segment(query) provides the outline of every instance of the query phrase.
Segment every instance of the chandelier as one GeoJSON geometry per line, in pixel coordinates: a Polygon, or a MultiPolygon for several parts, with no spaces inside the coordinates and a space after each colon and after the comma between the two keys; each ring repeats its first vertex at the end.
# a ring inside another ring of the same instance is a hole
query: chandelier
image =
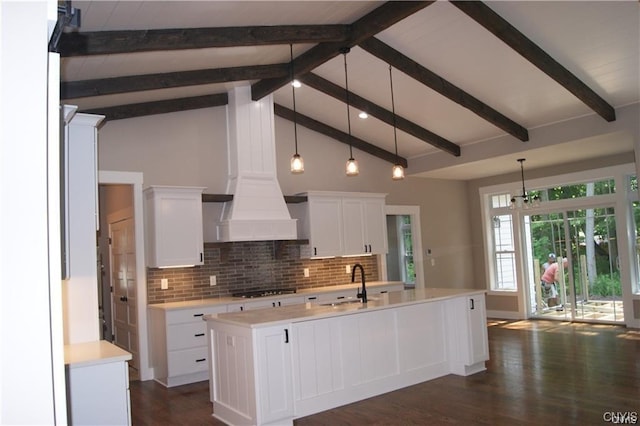
{"type": "Polygon", "coordinates": [[[517,160],[520,164],[521,171],[522,191],[522,195],[512,195],[510,209],[520,208],[524,208],[535,207],[539,206],[540,202],[540,197],[537,195],[529,195],[525,188],[524,173],[523,164],[526,159],[522,158],[517,160]]]}

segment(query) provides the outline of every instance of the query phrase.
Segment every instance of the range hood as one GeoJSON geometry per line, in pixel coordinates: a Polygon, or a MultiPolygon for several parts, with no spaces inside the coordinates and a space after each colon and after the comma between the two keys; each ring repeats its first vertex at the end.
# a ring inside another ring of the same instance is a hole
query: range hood
{"type": "Polygon", "coordinates": [[[217,237],[219,241],[246,241],[289,240],[297,238],[296,219],[291,219],[276,175],[276,154],[273,103],[273,96],[269,95],[258,101],[251,101],[251,86],[240,86],[230,90],[228,94],[227,119],[228,167],[227,194],[233,194],[233,200],[224,204],[220,219],[216,226],[217,237]]]}

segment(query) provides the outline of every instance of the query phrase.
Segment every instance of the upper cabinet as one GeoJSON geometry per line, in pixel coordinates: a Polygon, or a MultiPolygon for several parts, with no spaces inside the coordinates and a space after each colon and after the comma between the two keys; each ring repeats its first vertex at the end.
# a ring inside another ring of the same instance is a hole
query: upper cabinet
{"type": "Polygon", "coordinates": [[[308,202],[290,208],[293,217],[298,218],[298,236],[309,240],[309,244],[301,247],[301,257],[320,257],[371,254],[383,254],[387,252],[387,238],[385,214],[385,194],[332,192],[311,192],[304,194],[308,197],[308,202]]]}
{"type": "Polygon", "coordinates": [[[387,238],[385,214],[385,204],[384,195],[376,194],[369,195],[360,195],[356,197],[347,197],[342,199],[342,210],[344,233],[344,255],[371,254],[383,254],[387,253],[387,238]]]}
{"type": "Polygon", "coordinates": [[[200,265],[204,264],[203,224],[202,213],[202,193],[205,188],[193,187],[152,186],[144,190],[145,208],[145,231],[147,267],[175,267],[200,265]]]}

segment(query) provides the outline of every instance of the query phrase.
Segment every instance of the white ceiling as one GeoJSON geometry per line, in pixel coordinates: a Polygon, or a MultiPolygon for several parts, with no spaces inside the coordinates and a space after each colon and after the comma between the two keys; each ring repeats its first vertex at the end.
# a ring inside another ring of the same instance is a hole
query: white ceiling
{"type": "MultiPolygon", "coordinates": [[[[375,36],[384,42],[529,130],[595,113],[577,98],[454,6],[445,1],[438,1],[375,36]]],[[[500,1],[486,3],[615,108],[640,102],[640,3],[636,1],[500,1]]],[[[82,10],[82,31],[245,26],[261,25],[349,24],[384,3],[367,1],[286,1],[282,2],[260,1],[74,1],[73,6],[82,10]]],[[[62,80],[69,81],[177,71],[289,62],[289,45],[264,46],[203,49],[62,58],[62,80]]],[[[402,73],[394,69],[395,113],[463,147],[474,144],[508,135],[502,130],[402,73]]],[[[355,46],[348,55],[349,90],[391,111],[388,65],[360,48],[355,46]]],[[[518,170],[515,158],[527,157],[527,165],[549,165],[547,147],[522,151],[521,141],[511,136],[519,151],[517,155],[478,161],[468,165],[421,171],[418,175],[451,179],[472,179],[518,170]]],[[[225,92],[230,84],[213,84],[71,100],[82,109],[225,92]]],[[[345,105],[309,87],[303,87],[296,92],[296,107],[299,112],[343,131],[347,130],[345,105]]],[[[633,140],[621,135],[605,142],[597,137],[568,143],[556,149],[565,151],[567,159],[573,161],[633,151],[633,140]]],[[[393,153],[393,128],[374,118],[360,121],[352,108],[352,134],[393,153]]],[[[438,149],[399,130],[398,135],[399,154],[409,159],[409,174],[412,159],[436,153],[438,149]]],[[[344,88],[344,58],[340,55],[317,67],[313,72],[344,88]]],[[[287,85],[274,93],[275,102],[292,109],[291,90],[287,85]]],[[[300,55],[313,45],[294,45],[294,56],[300,55]]]]}

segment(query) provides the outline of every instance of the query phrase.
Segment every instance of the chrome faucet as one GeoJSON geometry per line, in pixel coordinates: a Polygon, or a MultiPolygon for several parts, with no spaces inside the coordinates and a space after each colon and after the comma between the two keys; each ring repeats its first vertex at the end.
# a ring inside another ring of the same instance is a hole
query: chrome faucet
{"type": "Polygon", "coordinates": [[[356,268],[360,268],[361,274],[362,291],[357,293],[357,297],[362,299],[362,303],[367,303],[367,295],[365,281],[365,273],[363,268],[361,264],[357,263],[352,268],[352,283],[355,282],[355,276],[356,268]]]}

